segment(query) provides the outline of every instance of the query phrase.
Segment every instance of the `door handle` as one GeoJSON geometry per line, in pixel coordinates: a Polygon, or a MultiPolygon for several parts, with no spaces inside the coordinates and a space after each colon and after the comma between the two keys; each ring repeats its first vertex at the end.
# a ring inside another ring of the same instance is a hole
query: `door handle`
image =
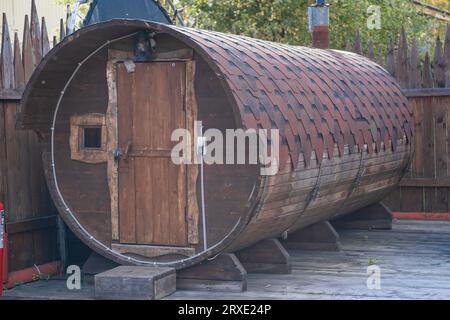
{"type": "Polygon", "coordinates": [[[117,162],[121,162],[119,161],[124,160],[126,161],[128,159],[129,153],[131,149],[132,142],[130,141],[129,140],[126,146],[124,151],[119,147],[114,150],[113,152],[114,160],[117,162]]]}
{"type": "Polygon", "coordinates": [[[114,160],[115,162],[119,162],[121,159],[123,154],[121,149],[119,148],[117,148],[113,150],[113,154],[114,160]]]}

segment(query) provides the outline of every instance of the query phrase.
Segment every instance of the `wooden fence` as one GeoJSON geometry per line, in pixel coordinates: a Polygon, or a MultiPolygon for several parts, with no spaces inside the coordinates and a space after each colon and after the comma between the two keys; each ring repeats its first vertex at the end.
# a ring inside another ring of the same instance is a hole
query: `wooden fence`
{"type": "Polygon", "coordinates": [[[33,0],[31,15],[25,17],[24,28],[21,46],[18,34],[10,35],[6,14],[2,15],[2,34],[0,64],[0,200],[5,203],[7,214],[6,228],[8,233],[8,259],[9,273],[35,266],[44,265],[59,259],[57,243],[57,231],[58,219],[47,189],[42,166],[39,142],[36,132],[16,130],[16,124],[20,110],[20,100],[25,86],[42,57],[50,50],[50,42],[47,35],[45,19],[39,20],[33,0]]]}
{"type": "Polygon", "coordinates": [[[416,130],[415,139],[415,151],[410,171],[402,181],[401,186],[384,201],[394,211],[403,212],[405,217],[450,219],[450,133],[449,129],[450,121],[450,29],[448,26],[445,40],[436,39],[433,58],[427,53],[421,60],[416,40],[412,39],[411,44],[408,44],[405,32],[401,31],[398,45],[391,44],[386,57],[376,56],[370,41],[367,49],[363,51],[361,38],[358,33],[355,38],[354,45],[347,43],[347,50],[363,54],[384,66],[396,78],[403,88],[414,110],[416,130]]]}

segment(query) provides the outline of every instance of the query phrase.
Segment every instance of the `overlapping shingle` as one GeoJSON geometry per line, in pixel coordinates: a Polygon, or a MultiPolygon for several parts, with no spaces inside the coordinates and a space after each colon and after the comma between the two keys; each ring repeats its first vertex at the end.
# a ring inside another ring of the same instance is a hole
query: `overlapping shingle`
{"type": "Polygon", "coordinates": [[[207,52],[223,74],[238,105],[245,128],[279,129],[281,137],[281,163],[289,159],[282,158],[289,156],[296,166],[301,152],[308,166],[314,150],[320,162],[326,149],[331,156],[336,143],[342,156],[345,145],[349,145],[351,151],[356,144],[361,148],[366,144],[369,152],[378,152],[383,145],[395,147],[398,139],[404,138],[410,142],[413,132],[412,110],[397,83],[381,66],[359,55],[342,51],[324,50],[280,44],[240,36],[187,28],[171,27],[182,33],[194,41],[207,52]]]}

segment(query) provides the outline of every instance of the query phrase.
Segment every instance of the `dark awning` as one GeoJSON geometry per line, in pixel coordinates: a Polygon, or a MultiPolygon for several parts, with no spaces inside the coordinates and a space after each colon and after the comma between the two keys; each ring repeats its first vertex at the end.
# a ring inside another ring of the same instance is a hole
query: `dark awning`
{"type": "Polygon", "coordinates": [[[144,20],[168,24],[173,24],[165,9],[160,6],[161,5],[154,0],[94,0],[91,4],[90,9],[85,19],[84,24],[86,26],[114,19],[135,19],[144,20]]]}

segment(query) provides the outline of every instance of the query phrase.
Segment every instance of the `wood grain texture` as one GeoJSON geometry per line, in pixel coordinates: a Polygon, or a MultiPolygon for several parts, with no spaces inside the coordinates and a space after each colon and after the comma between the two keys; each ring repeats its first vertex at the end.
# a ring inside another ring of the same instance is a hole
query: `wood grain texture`
{"type": "Polygon", "coordinates": [[[176,276],[175,269],[165,268],[139,267],[121,266],[102,273],[95,276],[95,295],[97,299],[146,300],[153,300],[163,298],[173,293],[176,289],[176,276]]]}
{"type": "MultiPolygon", "coordinates": [[[[188,244],[199,244],[199,216],[200,216],[197,198],[197,182],[199,174],[198,165],[189,165],[186,167],[187,173],[187,204],[188,244]]],[[[195,61],[190,61],[186,63],[186,122],[186,127],[192,135],[194,131],[194,122],[198,120],[198,108],[195,90],[195,82],[196,66],[195,61]]],[[[192,136],[191,144],[192,158],[197,157],[197,152],[194,143],[194,137],[192,136]]]]}
{"type": "Polygon", "coordinates": [[[129,255],[130,254],[134,255],[138,255],[145,258],[155,258],[168,255],[180,255],[186,257],[191,256],[195,254],[195,249],[188,247],[180,247],[158,246],[138,245],[116,244],[112,244],[112,249],[118,252],[129,255]]]}
{"type": "Polygon", "coordinates": [[[107,135],[106,149],[107,151],[107,167],[108,185],[111,202],[111,230],[112,240],[116,241],[120,239],[119,230],[119,200],[118,187],[119,189],[118,173],[119,167],[117,161],[115,161],[113,153],[111,151],[118,147],[119,143],[118,138],[118,131],[117,124],[118,118],[117,95],[117,72],[116,63],[111,60],[111,54],[109,51],[109,58],[106,69],[106,75],[108,87],[108,105],[105,120],[107,135]]]}
{"type": "MultiPolygon", "coordinates": [[[[186,201],[186,170],[184,165],[179,166],[172,163],[172,159],[160,151],[165,150],[171,150],[173,143],[170,139],[173,130],[186,127],[186,120],[184,107],[186,68],[184,63],[137,63],[134,72],[129,73],[124,65],[119,65],[118,70],[119,145],[122,150],[130,149],[124,164],[130,172],[134,172],[134,178],[127,173],[122,181],[122,171],[119,171],[119,202],[123,203],[130,193],[134,193],[134,210],[128,207],[126,211],[119,203],[120,226],[126,230],[135,227],[136,239],[128,239],[125,234],[121,242],[126,244],[130,240],[134,240],[138,244],[187,246],[187,230],[185,213],[186,201]]],[[[133,205],[128,201],[125,206],[133,205]]]]}

